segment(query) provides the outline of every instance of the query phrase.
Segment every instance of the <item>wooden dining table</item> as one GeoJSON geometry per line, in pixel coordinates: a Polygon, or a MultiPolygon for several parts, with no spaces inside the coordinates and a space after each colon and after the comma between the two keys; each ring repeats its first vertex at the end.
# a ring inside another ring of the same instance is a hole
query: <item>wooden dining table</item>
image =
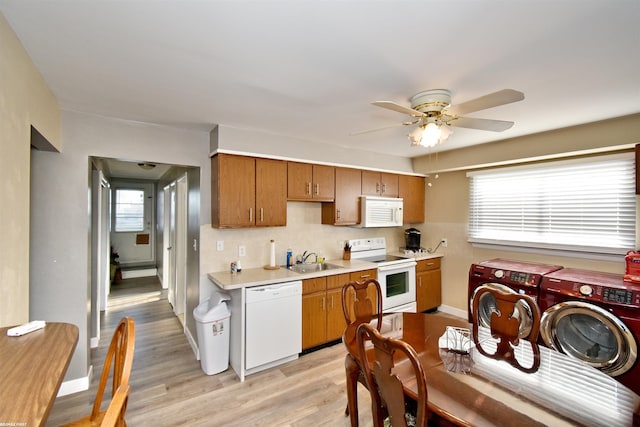
{"type": "MultiPolygon", "coordinates": [[[[463,319],[439,313],[395,313],[385,316],[381,333],[408,342],[418,353],[427,378],[428,406],[432,418],[463,426],[617,426],[624,427],[640,425],[640,397],[611,377],[592,367],[551,349],[522,340],[513,348],[516,358],[521,367],[481,354],[468,335],[461,340],[467,340],[468,352],[448,348],[445,332],[449,326],[467,332],[472,326],[463,319]],[[528,372],[527,368],[537,365],[533,372],[528,372]]],[[[417,401],[415,377],[408,363],[399,359],[394,370],[401,380],[406,394],[417,401]]],[[[496,344],[487,329],[480,340],[484,353],[491,354],[496,344]]],[[[351,352],[356,350],[355,343],[345,343],[351,352]]],[[[367,350],[367,358],[371,360],[372,352],[367,350]]]]}
{"type": "Polygon", "coordinates": [[[43,328],[18,337],[7,336],[8,327],[0,328],[0,426],[24,426],[28,427],[44,425],[52,407],[78,341],[78,328],[72,324],[51,322],[43,328]]]}

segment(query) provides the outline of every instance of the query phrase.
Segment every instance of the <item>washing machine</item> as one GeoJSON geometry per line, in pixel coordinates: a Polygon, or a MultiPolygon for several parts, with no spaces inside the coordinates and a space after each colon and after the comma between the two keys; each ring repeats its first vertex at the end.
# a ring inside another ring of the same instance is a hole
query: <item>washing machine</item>
{"type": "MultiPolygon", "coordinates": [[[[485,285],[501,289],[507,292],[515,292],[531,296],[537,301],[539,294],[539,286],[543,275],[559,270],[563,266],[507,260],[498,258],[472,264],[469,271],[468,302],[469,302],[468,321],[472,321],[471,309],[475,292],[478,287],[485,285]]],[[[479,322],[481,326],[489,327],[491,313],[497,310],[495,299],[491,294],[484,294],[479,305],[479,322]]],[[[532,316],[527,306],[522,304],[518,312],[521,328],[518,335],[522,338],[526,338],[532,321],[532,316]]]]}
{"type": "Polygon", "coordinates": [[[632,281],[624,281],[624,275],[569,268],[546,274],[541,280],[539,304],[543,314],[541,323],[540,338],[544,345],[578,359],[608,374],[640,395],[640,364],[638,360],[638,342],[640,338],[640,284],[632,281]]]}

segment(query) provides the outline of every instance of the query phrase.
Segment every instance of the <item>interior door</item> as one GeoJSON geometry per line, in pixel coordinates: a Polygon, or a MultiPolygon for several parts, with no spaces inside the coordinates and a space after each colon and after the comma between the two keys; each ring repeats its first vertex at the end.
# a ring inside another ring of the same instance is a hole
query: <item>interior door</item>
{"type": "Polygon", "coordinates": [[[174,250],[175,266],[175,298],[174,313],[179,317],[184,314],[186,301],[185,295],[186,293],[186,270],[187,256],[186,252],[187,236],[187,177],[186,174],[176,181],[175,204],[174,214],[175,214],[174,250]]]}
{"type": "Polygon", "coordinates": [[[171,279],[170,279],[173,274],[171,270],[170,256],[171,252],[170,224],[171,210],[171,188],[169,184],[163,188],[164,193],[163,202],[163,248],[162,289],[168,289],[171,279]]]}
{"type": "Polygon", "coordinates": [[[165,245],[165,250],[167,254],[166,260],[167,272],[166,278],[167,278],[168,299],[171,305],[175,308],[176,301],[175,298],[175,280],[176,276],[175,272],[176,266],[175,248],[176,236],[176,186],[173,182],[166,190],[168,197],[164,197],[168,207],[169,215],[165,217],[165,232],[168,236],[168,245],[165,245]]]}
{"type": "MultiPolygon", "coordinates": [[[[99,307],[100,311],[105,311],[107,307],[107,301],[110,290],[111,281],[110,274],[110,222],[111,214],[110,210],[111,204],[111,196],[110,185],[100,171],[100,192],[98,197],[100,198],[99,215],[99,243],[100,249],[99,258],[99,292],[100,296],[99,303],[99,307]]],[[[98,317],[98,327],[99,325],[99,315],[98,317]]]]}

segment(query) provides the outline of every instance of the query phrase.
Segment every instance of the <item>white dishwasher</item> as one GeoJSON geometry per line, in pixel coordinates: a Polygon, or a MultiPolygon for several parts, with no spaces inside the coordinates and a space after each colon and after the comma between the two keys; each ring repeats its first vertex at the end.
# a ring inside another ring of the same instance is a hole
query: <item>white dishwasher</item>
{"type": "Polygon", "coordinates": [[[246,288],[246,342],[245,365],[246,369],[257,371],[259,367],[266,368],[295,359],[301,351],[302,343],[302,281],[297,281],[262,286],[246,288]]]}

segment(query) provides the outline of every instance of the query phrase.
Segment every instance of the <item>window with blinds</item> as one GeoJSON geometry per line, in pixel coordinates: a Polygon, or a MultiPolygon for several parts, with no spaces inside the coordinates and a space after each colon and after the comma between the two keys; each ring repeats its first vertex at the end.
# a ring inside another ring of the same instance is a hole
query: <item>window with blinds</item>
{"type": "Polygon", "coordinates": [[[470,182],[469,242],[609,254],[624,254],[635,247],[636,225],[635,164],[633,154],[621,154],[524,166],[467,173],[470,182]]]}

